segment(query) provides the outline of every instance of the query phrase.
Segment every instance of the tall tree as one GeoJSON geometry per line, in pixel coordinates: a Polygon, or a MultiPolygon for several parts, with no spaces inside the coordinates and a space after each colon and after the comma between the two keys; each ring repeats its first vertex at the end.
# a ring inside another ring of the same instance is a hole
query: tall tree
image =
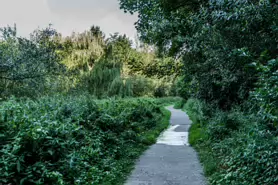
{"type": "Polygon", "coordinates": [[[261,56],[264,52],[271,58],[276,58],[278,52],[277,43],[278,33],[277,29],[278,19],[278,11],[277,4],[273,1],[266,0],[262,1],[256,0],[248,1],[244,0],[234,1],[217,0],[209,1],[205,1],[189,0],[191,1],[167,0],[162,1],[150,0],[137,1],[135,0],[120,0],[121,9],[133,13],[138,12],[139,19],[135,26],[139,32],[141,39],[151,44],[157,45],[162,53],[183,58],[184,68],[184,74],[189,76],[194,83],[190,83],[197,90],[193,95],[207,101],[216,102],[223,108],[228,108],[234,103],[239,103],[245,100],[249,96],[249,91],[253,89],[257,78],[257,72],[250,64],[253,62],[267,62],[267,60],[261,61],[261,56]]]}
{"type": "Polygon", "coordinates": [[[0,83],[1,93],[12,93],[8,91],[15,89],[12,91],[18,95],[22,95],[22,91],[18,90],[29,89],[30,91],[35,90],[40,91],[47,78],[52,75],[58,75],[64,68],[60,61],[59,57],[56,52],[57,44],[55,41],[56,31],[50,27],[42,30],[37,30],[32,33],[30,39],[23,38],[17,36],[16,31],[16,27],[7,27],[0,30],[1,34],[0,47],[0,83]]]}

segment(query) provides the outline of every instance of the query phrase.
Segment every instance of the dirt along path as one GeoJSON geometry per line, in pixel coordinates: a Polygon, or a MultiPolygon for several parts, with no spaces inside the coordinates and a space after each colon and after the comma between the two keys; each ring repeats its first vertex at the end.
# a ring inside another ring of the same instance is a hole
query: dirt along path
{"type": "Polygon", "coordinates": [[[188,133],[191,122],[185,112],[175,109],[171,106],[166,108],[171,111],[172,115],[170,120],[171,126],[158,138],[157,143],[151,146],[141,157],[138,161],[136,165],[134,170],[125,185],[205,185],[205,179],[203,175],[202,168],[200,164],[196,153],[193,148],[189,146],[188,141],[188,133]]]}

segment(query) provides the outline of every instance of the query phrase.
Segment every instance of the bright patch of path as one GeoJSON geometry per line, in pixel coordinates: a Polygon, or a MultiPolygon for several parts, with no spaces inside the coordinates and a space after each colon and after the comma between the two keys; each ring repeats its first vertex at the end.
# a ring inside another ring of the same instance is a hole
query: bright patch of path
{"type": "Polygon", "coordinates": [[[151,146],[141,157],[138,161],[132,174],[126,183],[126,185],[206,185],[206,181],[203,175],[203,171],[198,159],[197,155],[193,148],[188,145],[188,133],[190,126],[191,122],[188,117],[183,111],[174,109],[172,105],[171,107],[167,107],[172,113],[170,121],[171,125],[158,139],[157,143],[151,146]]]}
{"type": "Polygon", "coordinates": [[[158,138],[157,143],[158,144],[163,144],[167,145],[178,146],[189,145],[188,140],[188,132],[176,132],[175,129],[179,128],[180,125],[176,125],[174,126],[170,126],[169,130],[168,128],[164,133],[160,134],[162,135],[158,138]]]}

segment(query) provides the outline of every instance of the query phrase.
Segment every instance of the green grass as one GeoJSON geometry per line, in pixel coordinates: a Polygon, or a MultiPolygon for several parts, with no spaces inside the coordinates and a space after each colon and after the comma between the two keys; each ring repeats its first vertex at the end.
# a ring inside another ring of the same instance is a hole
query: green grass
{"type": "Polygon", "coordinates": [[[199,122],[197,117],[188,110],[186,110],[184,105],[183,104],[182,110],[187,113],[189,117],[192,122],[192,124],[189,130],[189,141],[190,145],[194,147],[199,143],[206,139],[206,135],[203,128],[201,126],[200,122],[199,122]]]}
{"type": "Polygon", "coordinates": [[[204,137],[204,133],[202,129],[203,128],[201,128],[199,123],[195,123],[191,125],[189,132],[190,133],[189,136],[189,141],[190,145],[195,146],[196,146],[197,143],[204,139],[205,135],[204,137]]]}
{"type": "Polygon", "coordinates": [[[203,125],[197,120],[199,120],[196,114],[189,110],[185,110],[185,105],[182,110],[186,112],[192,122],[192,124],[189,130],[189,142],[192,147],[197,151],[199,159],[203,166],[203,170],[205,175],[207,177],[211,175],[217,170],[218,166],[218,164],[214,154],[212,150],[211,149],[211,143],[208,138],[208,136],[205,131],[205,128],[201,126],[203,125]]]}

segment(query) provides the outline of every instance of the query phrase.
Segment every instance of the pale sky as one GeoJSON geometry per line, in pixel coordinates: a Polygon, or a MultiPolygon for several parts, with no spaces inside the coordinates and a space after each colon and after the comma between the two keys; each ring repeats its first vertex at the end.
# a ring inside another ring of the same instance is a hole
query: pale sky
{"type": "Polygon", "coordinates": [[[134,23],[137,19],[137,16],[132,16],[129,14],[125,14],[119,8],[118,0],[0,0],[0,27],[2,27],[16,23],[19,36],[27,36],[34,30],[39,27],[42,28],[47,26],[51,23],[56,30],[64,35],[70,35],[73,31],[78,32],[82,32],[87,29],[87,30],[93,25],[100,26],[107,36],[111,33],[119,32],[133,38],[135,37],[136,31],[134,27],[134,23]]]}

